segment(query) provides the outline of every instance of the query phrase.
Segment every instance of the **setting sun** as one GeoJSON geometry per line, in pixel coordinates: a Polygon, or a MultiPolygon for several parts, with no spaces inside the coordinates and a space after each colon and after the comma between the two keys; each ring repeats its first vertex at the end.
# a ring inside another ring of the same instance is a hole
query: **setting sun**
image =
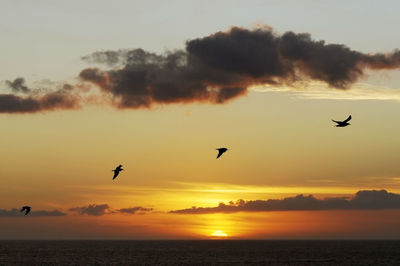
{"type": "Polygon", "coordinates": [[[224,232],[220,230],[217,230],[213,232],[212,235],[214,237],[227,237],[228,235],[224,232]]]}

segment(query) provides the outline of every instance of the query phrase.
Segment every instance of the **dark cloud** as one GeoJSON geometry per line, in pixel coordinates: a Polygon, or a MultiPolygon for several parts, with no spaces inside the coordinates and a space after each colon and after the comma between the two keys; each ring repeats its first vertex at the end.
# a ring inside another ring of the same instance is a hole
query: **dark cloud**
{"type": "Polygon", "coordinates": [[[13,81],[5,81],[6,85],[11,88],[13,93],[4,94],[0,94],[0,113],[31,113],[47,111],[62,110],[69,110],[81,108],[82,97],[78,94],[84,90],[75,90],[79,87],[70,84],[53,82],[47,79],[34,82],[39,87],[34,89],[26,87],[24,78],[18,78],[13,81]],[[49,87],[55,88],[57,89],[49,89],[49,87]]]}
{"type": "Polygon", "coordinates": [[[91,205],[80,207],[71,208],[68,210],[75,212],[82,215],[85,214],[93,216],[99,216],[107,214],[123,213],[124,214],[143,214],[149,212],[153,210],[152,208],[145,208],[140,206],[127,208],[117,209],[118,210],[113,209],[107,204],[99,204],[101,205],[93,204],[89,204],[91,205]]]}
{"type": "Polygon", "coordinates": [[[196,101],[201,102],[221,103],[246,94],[249,87],[253,85],[271,84],[276,85],[288,85],[299,80],[315,80],[324,81],[332,87],[340,89],[346,89],[361,77],[366,68],[375,69],[391,69],[400,67],[400,51],[396,50],[392,53],[371,55],[355,51],[341,44],[327,44],[323,41],[314,41],[308,33],[297,34],[292,32],[287,32],[282,35],[277,35],[270,29],[249,30],[233,26],[229,31],[216,33],[206,37],[186,41],[186,49],[162,54],[151,53],[141,49],[97,52],[83,58],[89,62],[110,65],[122,64],[122,67],[105,71],[95,68],[84,69],[80,74],[81,79],[94,83],[113,98],[115,105],[120,108],[132,108],[149,107],[153,104],[188,102],[196,101]]]}
{"type": "Polygon", "coordinates": [[[101,204],[99,205],[95,204],[91,204],[87,206],[70,208],[69,210],[75,212],[82,215],[85,214],[93,216],[100,216],[106,214],[107,214],[110,209],[109,205],[107,204],[101,204]]]}
{"type": "Polygon", "coordinates": [[[125,62],[125,57],[129,50],[121,50],[115,51],[109,50],[107,51],[101,51],[95,52],[87,56],[80,57],[82,58],[81,59],[90,63],[97,63],[104,64],[110,66],[114,66],[125,62]]]}
{"type": "Polygon", "coordinates": [[[12,89],[13,93],[25,93],[24,97],[12,94],[0,94],[0,113],[23,113],[64,109],[74,109],[79,107],[85,96],[90,100],[84,103],[108,104],[111,102],[116,108],[149,108],[156,104],[203,102],[222,104],[247,94],[249,87],[256,85],[294,85],[296,81],[312,80],[323,81],[331,87],[339,89],[347,89],[363,75],[366,69],[395,69],[400,67],[400,50],[389,53],[368,54],[352,50],[343,44],[330,44],[312,39],[310,34],[289,32],[279,35],[268,28],[250,30],[236,27],[224,32],[217,32],[212,35],[187,41],[185,48],[160,54],[149,52],[143,49],[128,49],[113,51],[98,51],[81,58],[87,62],[105,65],[107,69],[93,67],[84,69],[78,74],[83,83],[74,85],[65,84],[62,89],[51,92],[36,91],[27,87],[23,78],[18,78],[13,81],[6,81],[6,85],[12,89]],[[87,84],[96,84],[100,89],[100,95],[87,94],[87,84]]]}
{"type": "Polygon", "coordinates": [[[153,210],[152,208],[146,208],[138,206],[137,207],[125,208],[123,208],[116,211],[120,213],[131,214],[143,214],[149,212],[153,210]]]}
{"type": "Polygon", "coordinates": [[[359,209],[369,210],[386,209],[400,209],[400,194],[390,193],[385,190],[371,190],[369,191],[360,191],[356,193],[354,197],[350,199],[342,198],[334,198],[318,199],[309,194],[309,196],[299,195],[282,199],[254,200],[249,201],[239,200],[236,202],[229,202],[229,204],[220,203],[217,207],[194,207],[187,209],[176,210],[170,211],[170,213],[183,214],[199,214],[222,213],[245,212],[278,211],[311,210],[336,210],[359,209]]]}
{"type": "Polygon", "coordinates": [[[17,93],[19,92],[26,93],[30,92],[30,89],[25,85],[25,81],[24,78],[20,77],[18,78],[17,78],[13,81],[6,80],[5,82],[7,86],[11,88],[13,92],[17,93]]]}
{"type": "Polygon", "coordinates": [[[28,96],[20,96],[12,94],[0,94],[0,113],[33,113],[42,111],[63,110],[67,110],[76,109],[80,107],[80,99],[76,94],[69,93],[66,89],[62,89],[57,91],[40,94],[36,94],[28,96]]]}
{"type": "MultiPolygon", "coordinates": [[[[66,214],[60,211],[56,210],[50,211],[43,210],[39,210],[37,211],[33,210],[27,215],[29,216],[36,217],[55,216],[65,216],[66,214]]],[[[19,210],[15,208],[9,210],[1,209],[0,210],[0,217],[23,217],[24,215],[24,213],[20,212],[20,210],[19,210]]]]}

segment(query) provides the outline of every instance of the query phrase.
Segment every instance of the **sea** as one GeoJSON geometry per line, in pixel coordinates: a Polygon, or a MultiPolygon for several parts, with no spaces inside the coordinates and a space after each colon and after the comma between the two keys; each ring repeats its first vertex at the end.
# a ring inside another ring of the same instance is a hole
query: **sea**
{"type": "Polygon", "coordinates": [[[0,241],[0,265],[209,265],[340,265],[400,265],[400,241],[390,240],[372,241],[339,240],[329,241],[312,240],[308,241],[304,240],[259,240],[251,241],[233,240],[165,241],[116,241],[112,240],[102,241],[71,241],[0,241]]]}

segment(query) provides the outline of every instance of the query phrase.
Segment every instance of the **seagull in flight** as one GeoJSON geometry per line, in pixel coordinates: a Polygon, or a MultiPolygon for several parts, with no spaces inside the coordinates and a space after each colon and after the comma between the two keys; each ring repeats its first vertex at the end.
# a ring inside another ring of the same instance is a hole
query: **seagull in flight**
{"type": "Polygon", "coordinates": [[[229,149],[226,148],[219,148],[215,150],[218,150],[218,154],[216,158],[217,159],[224,153],[229,149]]]}
{"type": "Polygon", "coordinates": [[[21,212],[25,211],[25,216],[31,211],[31,207],[29,206],[23,206],[21,210],[19,211],[21,212]]]}
{"type": "Polygon", "coordinates": [[[113,180],[119,175],[120,171],[124,170],[123,168],[122,170],[122,165],[120,165],[117,167],[113,170],[112,170],[114,173],[113,180]]]}
{"type": "Polygon", "coordinates": [[[350,121],[352,118],[351,114],[346,120],[342,121],[338,121],[332,120],[333,122],[337,123],[336,127],[345,127],[351,124],[347,122],[350,121]]]}

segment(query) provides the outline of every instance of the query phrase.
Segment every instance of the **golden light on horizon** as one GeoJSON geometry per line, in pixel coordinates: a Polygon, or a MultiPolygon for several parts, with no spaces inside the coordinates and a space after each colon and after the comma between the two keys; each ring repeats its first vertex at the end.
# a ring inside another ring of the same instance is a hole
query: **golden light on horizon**
{"type": "Polygon", "coordinates": [[[229,236],[224,232],[221,230],[217,230],[213,232],[211,236],[213,237],[224,238],[229,236]]]}

